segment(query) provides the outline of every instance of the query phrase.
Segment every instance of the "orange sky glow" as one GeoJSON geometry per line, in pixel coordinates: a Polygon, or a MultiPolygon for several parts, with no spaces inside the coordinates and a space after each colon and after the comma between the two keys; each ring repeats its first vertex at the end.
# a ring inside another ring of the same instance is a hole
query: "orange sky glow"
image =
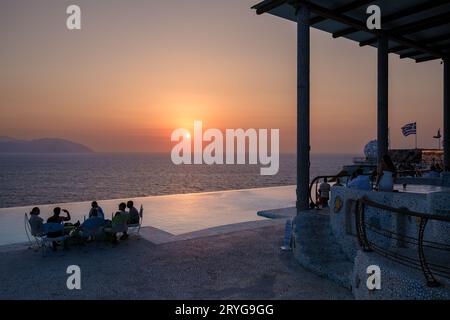
{"type": "MultiPolygon", "coordinates": [[[[281,152],[295,153],[296,125],[296,25],[269,15],[258,16],[250,8],[258,0],[169,0],[127,0],[66,1],[54,0],[5,0],[0,3],[0,135],[28,139],[47,137],[61,137],[85,144],[100,152],[171,152],[170,133],[180,126],[192,131],[194,120],[201,120],[206,128],[279,128],[281,152]],[[74,2],[82,8],[82,31],[70,31],[65,28],[65,8],[74,2]]],[[[329,34],[312,29],[311,104],[312,153],[361,153],[365,142],[376,138],[376,49],[368,47],[359,48],[358,44],[344,39],[333,40],[329,34]]],[[[417,121],[419,147],[437,147],[433,136],[442,125],[442,65],[437,61],[420,64],[390,55],[390,112],[391,146],[395,148],[414,147],[414,137],[402,137],[400,127],[408,122],[417,121]]]]}

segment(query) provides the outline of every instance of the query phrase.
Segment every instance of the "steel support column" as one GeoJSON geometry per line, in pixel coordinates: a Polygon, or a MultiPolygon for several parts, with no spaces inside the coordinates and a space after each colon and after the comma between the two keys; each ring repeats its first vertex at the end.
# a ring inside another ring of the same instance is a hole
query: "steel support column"
{"type": "Polygon", "coordinates": [[[388,153],[388,122],[388,100],[389,96],[388,92],[389,82],[389,64],[388,41],[388,36],[385,34],[381,34],[378,39],[378,89],[377,93],[378,97],[377,106],[377,131],[378,153],[378,162],[380,162],[382,156],[388,153]]]}
{"type": "Polygon", "coordinates": [[[297,9],[297,46],[298,50],[297,55],[297,177],[296,202],[297,212],[308,209],[309,205],[310,152],[310,11],[308,7],[300,4],[297,9]]]}
{"type": "Polygon", "coordinates": [[[444,59],[444,91],[444,110],[443,114],[444,118],[444,128],[443,132],[444,138],[444,166],[446,169],[446,171],[450,171],[450,58],[444,59]]]}

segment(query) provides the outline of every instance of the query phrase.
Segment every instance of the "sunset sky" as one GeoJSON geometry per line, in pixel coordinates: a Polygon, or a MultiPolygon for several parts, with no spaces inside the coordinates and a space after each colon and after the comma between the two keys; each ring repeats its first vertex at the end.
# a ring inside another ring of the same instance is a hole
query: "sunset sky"
{"type": "MultiPolygon", "coordinates": [[[[83,143],[100,152],[171,152],[170,133],[177,128],[192,129],[194,120],[202,120],[206,128],[279,128],[282,152],[295,152],[296,102],[296,24],[270,15],[258,16],[249,8],[259,0],[81,0],[0,0],[0,136],[30,139],[48,137],[60,137],[83,143]],[[76,4],[82,8],[82,31],[66,30],[66,6],[76,4]]],[[[359,48],[358,44],[344,39],[332,39],[330,34],[312,29],[311,106],[312,153],[361,153],[365,142],[376,138],[376,49],[369,47],[359,48]]],[[[403,138],[400,127],[409,122],[418,121],[418,147],[437,147],[433,134],[442,126],[442,65],[437,61],[419,64],[392,54],[390,60],[390,123],[392,148],[414,147],[414,137],[403,138]]]]}

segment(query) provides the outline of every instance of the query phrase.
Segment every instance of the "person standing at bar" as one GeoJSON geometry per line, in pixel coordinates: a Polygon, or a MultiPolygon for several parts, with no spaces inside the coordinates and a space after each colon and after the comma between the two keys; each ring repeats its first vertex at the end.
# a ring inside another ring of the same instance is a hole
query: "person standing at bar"
{"type": "Polygon", "coordinates": [[[394,181],[396,174],[396,169],[389,155],[385,154],[382,159],[378,167],[378,172],[376,184],[378,191],[385,192],[392,192],[394,185],[394,181]]]}

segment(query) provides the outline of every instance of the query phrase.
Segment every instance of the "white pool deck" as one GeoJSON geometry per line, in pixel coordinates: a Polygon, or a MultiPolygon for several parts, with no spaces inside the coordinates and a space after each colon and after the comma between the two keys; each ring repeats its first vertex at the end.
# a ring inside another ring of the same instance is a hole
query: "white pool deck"
{"type": "MultiPolygon", "coordinates": [[[[197,193],[169,195],[107,200],[97,200],[104,211],[107,218],[111,218],[112,213],[117,211],[118,203],[133,200],[137,209],[143,204],[144,214],[142,236],[155,243],[161,243],[220,233],[225,233],[231,230],[247,229],[264,225],[267,218],[257,215],[257,211],[268,211],[283,208],[291,208],[295,206],[295,185],[287,186],[197,193]]],[[[83,221],[90,208],[90,201],[82,202],[37,205],[9,208],[0,208],[0,246],[23,243],[28,241],[24,227],[24,214],[30,212],[32,207],[37,206],[41,209],[41,217],[46,219],[51,215],[53,208],[57,206],[69,210],[72,217],[71,222],[83,221]]],[[[450,188],[421,185],[408,185],[405,190],[401,185],[396,185],[396,189],[401,192],[424,193],[450,191],[450,188]]],[[[291,214],[290,210],[286,216],[281,215],[277,216],[286,218],[291,214]]]]}
{"type": "MultiPolygon", "coordinates": [[[[137,209],[142,204],[144,208],[143,226],[150,227],[143,231],[144,235],[150,231],[154,235],[178,236],[174,239],[183,238],[179,235],[188,235],[200,230],[210,230],[227,231],[225,226],[253,221],[261,221],[267,219],[257,215],[257,211],[272,209],[291,207],[295,206],[295,186],[276,187],[212,192],[158,196],[153,196],[127,199],[101,200],[95,199],[103,209],[107,218],[110,218],[112,213],[116,211],[119,203],[133,200],[137,209]]],[[[90,207],[90,202],[83,202],[46,205],[38,205],[0,209],[0,246],[27,242],[24,226],[24,214],[30,212],[32,207],[37,206],[41,209],[41,218],[47,219],[51,214],[53,208],[57,206],[69,210],[72,217],[72,222],[83,221],[84,216],[88,214],[90,207]]]]}

